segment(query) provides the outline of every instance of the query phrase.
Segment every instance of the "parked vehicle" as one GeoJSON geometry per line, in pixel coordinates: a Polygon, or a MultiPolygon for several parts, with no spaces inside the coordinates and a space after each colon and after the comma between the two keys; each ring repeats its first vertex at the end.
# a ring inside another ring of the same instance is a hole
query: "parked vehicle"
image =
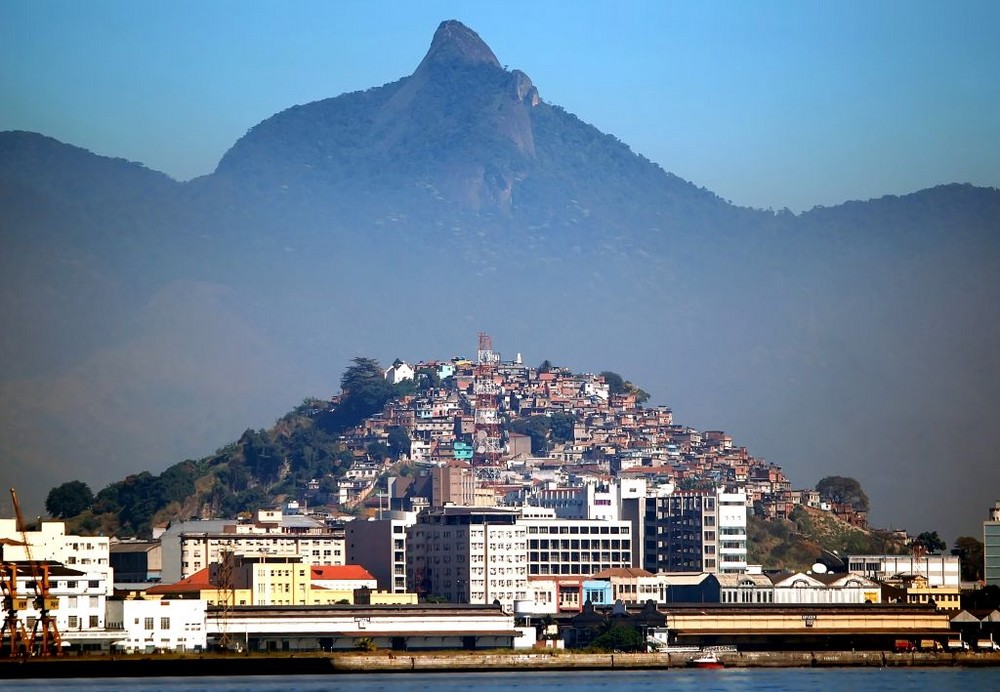
{"type": "Polygon", "coordinates": [[[1000,645],[999,645],[991,639],[979,639],[976,643],[977,650],[982,651],[1000,651],[1000,645]]]}
{"type": "Polygon", "coordinates": [[[908,653],[916,651],[917,648],[913,642],[909,640],[895,640],[893,648],[896,653],[908,653]]]}
{"type": "Polygon", "coordinates": [[[948,640],[947,645],[947,649],[950,651],[969,651],[969,644],[960,638],[954,638],[948,640]]]}
{"type": "Polygon", "coordinates": [[[944,648],[940,641],[936,640],[920,640],[919,645],[920,651],[927,652],[939,652],[944,650],[944,648]]]}

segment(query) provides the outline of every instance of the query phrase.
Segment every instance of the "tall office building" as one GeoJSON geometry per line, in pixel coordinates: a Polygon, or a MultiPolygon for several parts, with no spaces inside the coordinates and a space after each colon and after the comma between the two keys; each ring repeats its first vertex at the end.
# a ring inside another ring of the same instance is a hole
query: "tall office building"
{"type": "Polygon", "coordinates": [[[640,547],[641,557],[637,565],[650,572],[689,572],[738,573],[746,570],[746,545],[747,541],[746,494],[742,491],[729,492],[725,488],[712,491],[677,491],[623,501],[623,517],[631,520],[636,528],[635,545],[640,547]]]}
{"type": "Polygon", "coordinates": [[[377,580],[378,588],[395,593],[403,593],[407,592],[406,577],[406,550],[407,546],[406,535],[407,528],[416,522],[416,512],[393,511],[384,513],[381,519],[356,519],[345,523],[345,527],[347,564],[363,566],[377,580]]]}
{"type": "Polygon", "coordinates": [[[989,511],[989,519],[983,522],[984,573],[984,580],[987,585],[1000,586],[1000,499],[989,511]]]}

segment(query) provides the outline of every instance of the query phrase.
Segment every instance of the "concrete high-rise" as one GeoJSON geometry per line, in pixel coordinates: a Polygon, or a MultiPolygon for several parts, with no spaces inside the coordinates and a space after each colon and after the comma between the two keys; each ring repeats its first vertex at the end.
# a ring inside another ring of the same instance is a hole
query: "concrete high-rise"
{"type": "Polygon", "coordinates": [[[989,511],[989,518],[983,524],[984,582],[988,585],[1000,586],[1000,499],[989,511]]]}
{"type": "Polygon", "coordinates": [[[636,528],[634,543],[641,552],[641,559],[633,561],[649,572],[690,572],[735,573],[747,570],[746,495],[743,491],[729,492],[725,488],[712,491],[676,491],[623,501],[623,517],[631,520],[636,528]]]}

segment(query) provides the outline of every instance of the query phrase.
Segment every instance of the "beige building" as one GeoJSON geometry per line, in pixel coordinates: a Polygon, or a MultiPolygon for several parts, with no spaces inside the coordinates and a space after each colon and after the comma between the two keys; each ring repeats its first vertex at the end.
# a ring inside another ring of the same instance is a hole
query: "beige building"
{"type": "Polygon", "coordinates": [[[248,558],[300,558],[305,565],[342,565],[346,563],[344,532],[327,528],[321,520],[299,515],[284,515],[278,510],[261,510],[254,522],[225,524],[220,531],[187,531],[180,533],[180,578],[185,578],[214,563],[221,563],[225,552],[248,558]]]}
{"type": "Polygon", "coordinates": [[[415,525],[407,528],[407,576],[410,589],[424,595],[442,597],[451,603],[490,604],[498,600],[504,607],[513,608],[514,601],[527,599],[527,550],[526,527],[518,525],[519,511],[499,508],[444,507],[430,509],[420,514],[415,525]]]}

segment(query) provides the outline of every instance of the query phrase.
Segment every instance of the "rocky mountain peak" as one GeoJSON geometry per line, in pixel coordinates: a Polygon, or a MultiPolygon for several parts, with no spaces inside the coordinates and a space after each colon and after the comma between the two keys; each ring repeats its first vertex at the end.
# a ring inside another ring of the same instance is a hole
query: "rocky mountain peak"
{"type": "Polygon", "coordinates": [[[486,63],[499,67],[500,63],[492,51],[477,33],[456,20],[446,20],[440,24],[434,35],[431,45],[418,70],[422,67],[434,64],[469,63],[486,63]]]}

